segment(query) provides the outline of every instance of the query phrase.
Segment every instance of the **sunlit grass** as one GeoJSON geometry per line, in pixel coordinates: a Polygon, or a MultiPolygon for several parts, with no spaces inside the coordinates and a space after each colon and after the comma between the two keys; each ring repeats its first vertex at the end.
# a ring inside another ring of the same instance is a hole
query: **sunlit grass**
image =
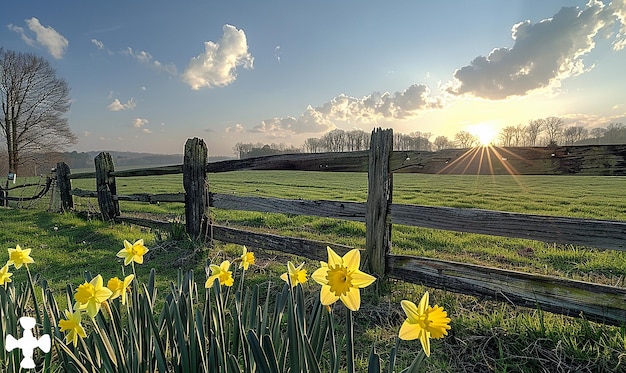
{"type": "MultiPolygon", "coordinates": [[[[402,312],[397,305],[400,299],[417,298],[427,289],[435,303],[444,306],[452,318],[453,337],[433,343],[433,355],[426,363],[426,371],[537,371],[543,369],[610,371],[615,369],[624,350],[624,334],[622,329],[529,309],[394,281],[389,296],[382,297],[364,291],[364,305],[357,318],[359,372],[364,369],[371,341],[375,341],[383,358],[401,322],[402,312]]],[[[242,248],[238,245],[216,243],[214,248],[196,246],[189,241],[159,241],[158,236],[167,238],[168,234],[134,226],[99,221],[95,199],[76,198],[78,208],[93,211],[95,219],[89,220],[70,214],[43,213],[39,210],[0,209],[0,241],[8,247],[18,244],[34,249],[35,264],[32,270],[48,280],[51,287],[60,293],[68,283],[75,287],[82,282],[85,269],[107,277],[119,275],[120,263],[110,259],[121,247],[122,240],[144,238],[151,251],[144,267],[138,267],[138,275],[146,279],[149,268],[156,268],[159,288],[165,289],[175,277],[177,267],[196,270],[198,280],[204,278],[204,262],[218,263],[223,259],[236,257],[242,248]]],[[[395,174],[393,203],[474,208],[558,216],[626,220],[626,202],[623,195],[623,177],[448,175],[395,174]]],[[[550,245],[535,241],[453,232],[395,225],[392,232],[393,253],[423,256],[492,266],[621,286],[626,272],[626,256],[621,252],[563,245],[550,245]]],[[[269,197],[363,201],[367,200],[367,175],[356,173],[267,172],[240,172],[208,175],[212,192],[269,197]]],[[[339,243],[362,248],[365,242],[365,224],[356,222],[301,216],[211,209],[210,214],[217,223],[286,235],[339,243]]],[[[246,283],[259,284],[277,280],[287,261],[305,262],[310,274],[319,263],[258,248],[258,263],[246,278],[246,283]]],[[[181,177],[165,176],[117,180],[120,193],[165,193],[182,192],[181,177]]],[[[123,202],[122,213],[155,213],[171,219],[184,217],[182,204],[144,204],[123,202]]],[[[74,186],[93,191],[93,180],[75,180],[74,186]]],[[[409,362],[414,352],[407,344],[398,358],[409,362]]],[[[22,280],[23,273],[16,273],[16,280],[22,280]]],[[[316,294],[310,285],[309,297],[316,294]]]]}

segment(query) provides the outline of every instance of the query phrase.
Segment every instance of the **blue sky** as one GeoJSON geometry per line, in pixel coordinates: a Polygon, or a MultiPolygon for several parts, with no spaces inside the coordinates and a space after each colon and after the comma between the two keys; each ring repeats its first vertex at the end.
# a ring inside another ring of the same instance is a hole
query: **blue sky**
{"type": "Polygon", "coordinates": [[[626,1],[472,1],[264,1],[92,1],[8,0],[0,13],[0,45],[6,49],[35,53],[48,59],[70,86],[72,101],[69,124],[80,140],[70,150],[111,150],[181,154],[186,138],[204,137],[212,156],[232,154],[236,142],[284,143],[298,147],[309,137],[319,137],[334,128],[371,130],[377,126],[405,133],[418,132],[454,137],[456,132],[484,128],[497,131],[504,126],[526,124],[529,120],[551,116],[562,117],[568,125],[596,127],[615,122],[626,123],[626,1]]]}

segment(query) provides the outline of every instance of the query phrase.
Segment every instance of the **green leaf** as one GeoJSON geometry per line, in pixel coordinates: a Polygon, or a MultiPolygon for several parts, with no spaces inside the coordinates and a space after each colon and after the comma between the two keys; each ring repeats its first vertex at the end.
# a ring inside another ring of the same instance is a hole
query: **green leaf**
{"type": "Polygon", "coordinates": [[[380,356],[376,353],[374,344],[372,346],[369,357],[368,364],[368,373],[380,373],[381,371],[381,365],[380,356]]]}
{"type": "Polygon", "coordinates": [[[418,373],[420,367],[425,357],[425,354],[423,350],[420,350],[419,354],[415,357],[410,366],[403,370],[401,373],[418,373]]]}
{"type": "Polygon", "coordinates": [[[249,330],[247,334],[248,340],[249,345],[250,345],[253,357],[256,363],[257,368],[260,373],[274,373],[278,370],[271,370],[269,361],[267,356],[261,347],[259,340],[256,334],[253,330],[249,330]]]}

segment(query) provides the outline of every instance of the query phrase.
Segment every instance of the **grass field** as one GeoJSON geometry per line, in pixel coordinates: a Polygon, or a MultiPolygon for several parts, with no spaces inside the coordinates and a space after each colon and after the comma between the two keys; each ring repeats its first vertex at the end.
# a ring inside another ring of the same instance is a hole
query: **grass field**
{"type": "MultiPolygon", "coordinates": [[[[416,302],[425,289],[431,291],[432,302],[444,306],[452,319],[453,335],[433,344],[433,355],[427,361],[427,371],[457,372],[562,371],[625,371],[626,328],[610,327],[542,312],[535,309],[515,308],[508,305],[403,283],[395,282],[386,298],[367,295],[368,302],[357,315],[357,331],[365,352],[374,341],[383,355],[404,317],[398,301],[411,295],[416,302]]],[[[0,242],[9,247],[19,244],[31,248],[37,265],[32,268],[60,291],[69,283],[76,287],[81,282],[84,269],[107,276],[119,275],[119,265],[113,258],[123,239],[145,238],[151,253],[145,267],[139,268],[139,275],[147,276],[148,268],[156,268],[162,287],[174,278],[178,267],[203,272],[206,259],[214,262],[236,256],[240,249],[235,245],[217,244],[213,247],[200,247],[187,240],[175,241],[167,238],[167,232],[157,232],[134,226],[109,224],[96,219],[86,220],[71,214],[45,213],[47,199],[27,210],[0,209],[0,242]]],[[[626,179],[614,177],[538,176],[468,176],[395,174],[393,202],[438,206],[463,207],[548,215],[618,220],[626,220],[626,179]]],[[[621,252],[582,247],[562,246],[532,241],[400,226],[393,226],[393,252],[454,260],[622,286],[626,270],[626,256],[621,252]]],[[[246,171],[209,175],[211,192],[296,199],[365,201],[367,197],[367,175],[354,173],[246,171]]],[[[292,236],[311,238],[359,247],[364,245],[365,224],[321,218],[211,209],[212,217],[219,223],[292,236]]],[[[176,175],[145,178],[117,178],[119,194],[182,192],[182,176],[176,175]]],[[[278,278],[290,256],[255,248],[259,259],[248,282],[257,283],[278,278]]],[[[165,219],[180,219],[184,214],[181,204],[163,204],[155,205],[121,202],[122,213],[157,214],[165,219]]],[[[77,209],[97,213],[96,199],[76,198],[77,209]]],[[[73,180],[73,187],[94,191],[93,180],[73,180]]],[[[409,356],[420,347],[416,344],[405,343],[404,355],[409,356]]],[[[306,286],[315,297],[316,285],[310,284],[306,286]]],[[[310,262],[306,266],[311,273],[318,264],[310,262]]]]}

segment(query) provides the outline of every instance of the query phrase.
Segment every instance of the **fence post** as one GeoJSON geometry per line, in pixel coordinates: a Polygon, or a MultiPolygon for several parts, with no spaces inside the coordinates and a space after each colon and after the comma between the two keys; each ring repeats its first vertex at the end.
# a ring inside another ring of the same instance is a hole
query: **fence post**
{"type": "Polygon", "coordinates": [[[71,173],[70,168],[67,164],[63,162],[58,162],[56,168],[56,181],[59,193],[60,201],[60,211],[67,211],[73,208],[73,198],[70,193],[71,189],[71,179],[68,177],[71,173]]]}
{"type": "Polygon", "coordinates": [[[194,239],[200,235],[203,221],[205,214],[208,209],[208,185],[206,173],[206,167],[208,155],[207,147],[203,139],[195,138],[187,140],[184,151],[183,174],[183,184],[185,192],[185,208],[186,232],[194,239]]]}
{"type": "Polygon", "coordinates": [[[368,271],[379,278],[386,278],[387,257],[391,249],[391,217],[390,210],[392,201],[393,175],[390,169],[390,159],[393,146],[393,133],[391,129],[383,130],[379,128],[372,131],[370,146],[368,176],[368,196],[366,206],[366,231],[365,264],[368,271]]]}
{"type": "Polygon", "coordinates": [[[95,157],[96,181],[96,188],[98,196],[98,203],[104,220],[110,220],[120,215],[119,202],[113,197],[117,195],[115,178],[109,175],[114,171],[114,166],[112,158],[109,153],[102,152],[95,157]]]}

